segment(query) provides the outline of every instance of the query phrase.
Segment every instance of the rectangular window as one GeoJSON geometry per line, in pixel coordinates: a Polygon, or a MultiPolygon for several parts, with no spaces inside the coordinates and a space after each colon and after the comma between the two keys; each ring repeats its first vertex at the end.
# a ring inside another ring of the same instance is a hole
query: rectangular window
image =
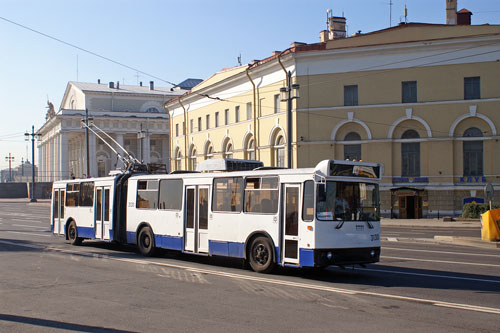
{"type": "Polygon", "coordinates": [[[149,209],[156,209],[158,206],[158,180],[139,180],[137,183],[137,191],[136,204],[136,208],[149,209]]]}
{"type": "Polygon", "coordinates": [[[480,99],[480,77],[467,77],[465,78],[464,79],[464,98],[465,100],[472,99],[480,99]]]}
{"type": "Polygon", "coordinates": [[[235,123],[238,123],[240,120],[240,108],[241,107],[237,106],[235,108],[235,123]]]}
{"type": "Polygon", "coordinates": [[[464,176],[483,176],[483,141],[463,141],[463,150],[464,172],[464,176]]]}
{"type": "Polygon", "coordinates": [[[201,131],[202,129],[202,118],[200,117],[198,117],[198,131],[201,131]]]}
{"type": "Polygon", "coordinates": [[[79,202],[79,206],[91,207],[93,206],[94,188],[94,182],[82,182],[80,185],[79,202]]]}
{"type": "Polygon", "coordinates": [[[309,180],[304,182],[303,204],[303,208],[302,217],[303,221],[312,221],[314,217],[314,182],[311,180],[309,180]]]}
{"type": "Polygon", "coordinates": [[[402,103],[416,103],[417,101],[417,81],[405,81],[407,82],[402,82],[402,103]]]}
{"type": "Polygon", "coordinates": [[[79,183],[75,183],[77,184],[67,184],[66,189],[66,199],[65,206],[70,207],[74,207],[78,206],[79,198],[79,183]]]}
{"type": "Polygon", "coordinates": [[[402,177],[416,177],[420,176],[420,143],[416,142],[416,143],[401,143],[402,159],[402,177]]]}
{"type": "Polygon", "coordinates": [[[358,86],[356,85],[350,85],[348,86],[344,86],[344,106],[354,106],[358,105],[358,86]]]}
{"type": "Polygon", "coordinates": [[[217,212],[241,212],[242,206],[243,179],[240,177],[233,177],[229,178],[218,178],[214,179],[213,194],[212,211],[217,212]]]}
{"type": "Polygon", "coordinates": [[[250,177],[245,179],[245,212],[256,213],[273,214],[277,212],[278,206],[278,183],[279,185],[278,177],[250,177]]]}
{"type": "Polygon", "coordinates": [[[252,103],[250,102],[246,104],[246,110],[247,116],[247,120],[251,120],[253,118],[252,115],[253,111],[252,110],[252,103]]]}
{"type": "Polygon", "coordinates": [[[361,144],[347,144],[345,145],[344,146],[344,160],[355,160],[360,161],[361,159],[361,144]]]}
{"type": "Polygon", "coordinates": [[[193,133],[194,131],[194,120],[192,119],[190,119],[190,133],[193,133]]]}
{"type": "Polygon", "coordinates": [[[225,116],[224,121],[225,125],[228,125],[229,123],[229,109],[225,109],[225,116]]]}
{"type": "Polygon", "coordinates": [[[280,111],[280,102],[281,104],[280,94],[276,94],[275,96],[274,94],[274,113],[279,113],[280,111]]]}
{"type": "Polygon", "coordinates": [[[166,210],[181,210],[182,206],[182,201],[183,181],[180,179],[170,179],[168,180],[161,180],[160,183],[159,206],[159,209],[166,210]]]}
{"type": "Polygon", "coordinates": [[[176,137],[179,136],[179,124],[176,124],[175,127],[175,135],[176,137]]]}
{"type": "Polygon", "coordinates": [[[208,130],[210,127],[210,115],[206,115],[206,129],[208,130]]]}
{"type": "Polygon", "coordinates": [[[219,112],[216,112],[215,115],[215,127],[219,127],[219,112]]]}

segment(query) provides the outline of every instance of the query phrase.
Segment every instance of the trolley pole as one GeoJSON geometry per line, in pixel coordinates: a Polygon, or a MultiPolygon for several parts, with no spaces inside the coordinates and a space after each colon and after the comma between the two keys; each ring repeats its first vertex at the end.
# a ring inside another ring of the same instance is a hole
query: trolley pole
{"type": "Polygon", "coordinates": [[[90,176],[90,170],[89,151],[89,138],[88,121],[89,119],[88,114],[88,110],[86,107],[85,112],[85,122],[86,126],[85,130],[86,138],[86,162],[87,178],[91,177],[90,176]]]}

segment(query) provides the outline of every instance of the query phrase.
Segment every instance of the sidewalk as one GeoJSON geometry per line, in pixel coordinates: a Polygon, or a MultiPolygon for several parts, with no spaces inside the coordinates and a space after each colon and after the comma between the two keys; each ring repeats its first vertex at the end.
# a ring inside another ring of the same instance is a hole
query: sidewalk
{"type": "Polygon", "coordinates": [[[431,227],[454,228],[458,227],[463,228],[479,228],[481,227],[479,219],[475,219],[454,221],[446,222],[442,219],[433,218],[429,219],[399,219],[381,218],[381,226],[390,226],[413,227],[431,227]]]}
{"type": "Polygon", "coordinates": [[[29,198],[0,198],[0,203],[26,203],[30,205],[35,205],[46,206],[50,207],[51,203],[51,199],[37,199],[37,202],[32,202],[31,203],[29,198]]]}

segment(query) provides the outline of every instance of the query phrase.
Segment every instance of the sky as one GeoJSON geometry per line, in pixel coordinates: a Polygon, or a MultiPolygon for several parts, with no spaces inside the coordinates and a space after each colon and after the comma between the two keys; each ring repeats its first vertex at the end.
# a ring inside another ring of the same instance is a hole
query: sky
{"type": "MultiPolygon", "coordinates": [[[[101,82],[118,81],[122,84],[155,81],[155,86],[172,87],[167,82],[179,83],[187,78],[205,79],[223,68],[238,65],[237,58],[241,55],[243,64],[270,56],[272,51],[287,49],[293,41],[312,43],[319,42],[319,31],[326,29],[326,9],[332,9],[334,16],[346,16],[348,36],[360,30],[364,33],[384,29],[404,21],[404,5],[408,8],[408,22],[416,22],[445,24],[445,0],[391,0],[369,0],[175,0],[84,0],[0,0],[0,115],[0,169],[8,168],[7,156],[14,156],[13,167],[19,165],[22,158],[31,160],[31,142],[24,141],[24,133],[41,127],[45,121],[47,99],[51,101],[58,111],[68,81],[101,82]],[[85,52],[81,48],[133,68],[129,69],[85,52]],[[22,27],[16,23],[80,48],[75,48],[22,27]]],[[[458,9],[467,8],[473,13],[472,24],[500,24],[500,0],[458,0],[458,9]]],[[[38,163],[38,153],[35,149],[35,163],[38,163]]]]}

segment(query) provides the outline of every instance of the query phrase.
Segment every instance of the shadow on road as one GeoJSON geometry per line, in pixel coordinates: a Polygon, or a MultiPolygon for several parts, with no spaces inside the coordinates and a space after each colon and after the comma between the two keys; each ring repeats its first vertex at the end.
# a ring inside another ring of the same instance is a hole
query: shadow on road
{"type": "Polygon", "coordinates": [[[4,314],[0,314],[0,321],[4,321],[13,322],[32,325],[60,329],[72,331],[83,332],[130,332],[132,331],[127,331],[108,328],[99,327],[58,321],[29,317],[14,315],[4,314]]]}

